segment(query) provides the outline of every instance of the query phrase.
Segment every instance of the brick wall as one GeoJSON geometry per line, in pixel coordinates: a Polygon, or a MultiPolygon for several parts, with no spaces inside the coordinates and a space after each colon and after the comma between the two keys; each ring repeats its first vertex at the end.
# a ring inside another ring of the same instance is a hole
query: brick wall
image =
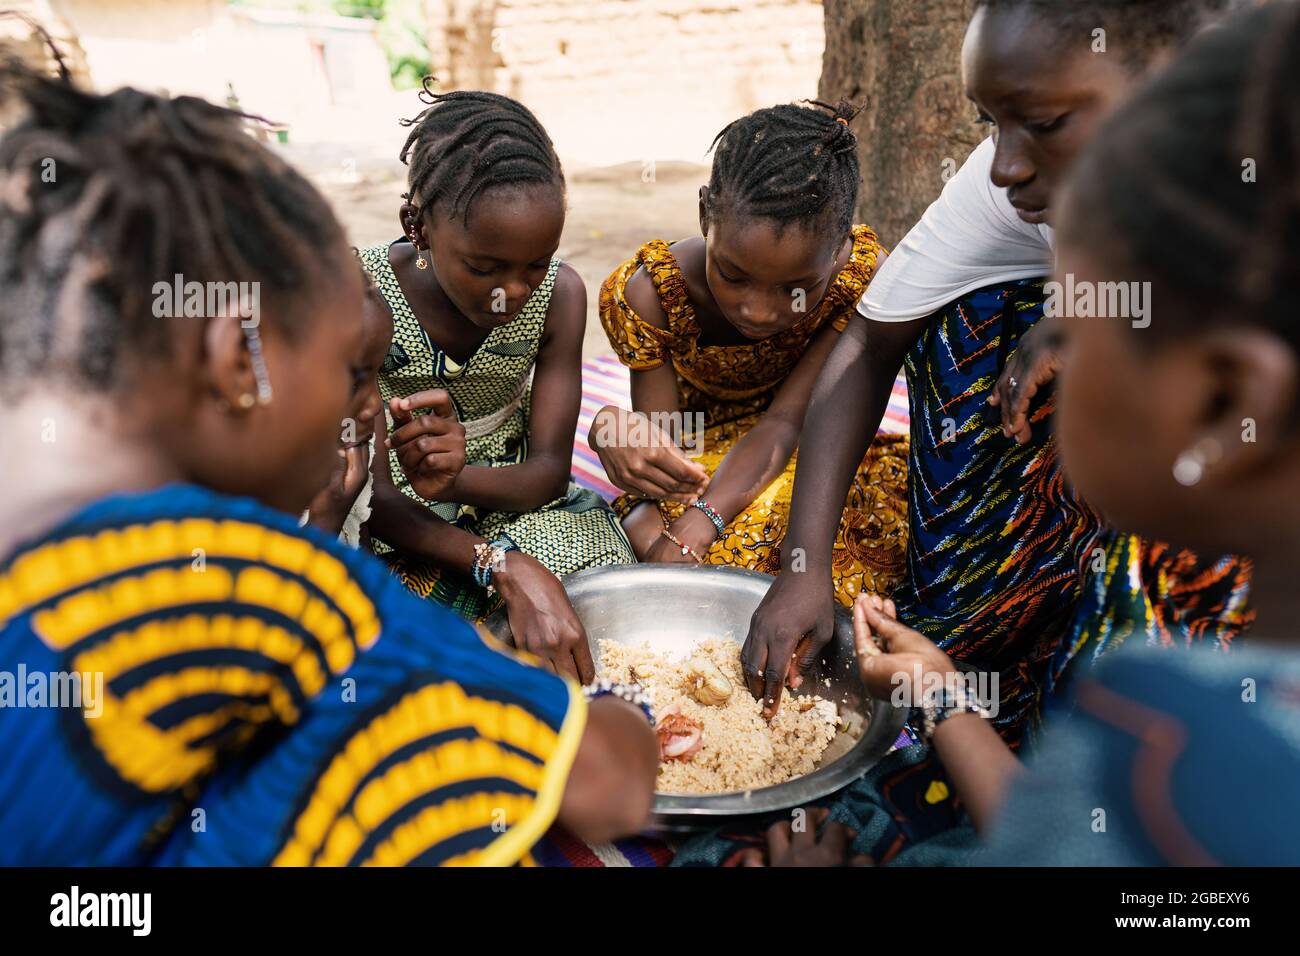
{"type": "Polygon", "coordinates": [[[430,0],[426,3],[435,53],[435,71],[448,87],[492,89],[518,97],[535,110],[551,132],[563,154],[595,162],[660,159],[700,159],[715,134],[731,119],[759,107],[816,95],[824,42],[821,0],[430,0]]]}

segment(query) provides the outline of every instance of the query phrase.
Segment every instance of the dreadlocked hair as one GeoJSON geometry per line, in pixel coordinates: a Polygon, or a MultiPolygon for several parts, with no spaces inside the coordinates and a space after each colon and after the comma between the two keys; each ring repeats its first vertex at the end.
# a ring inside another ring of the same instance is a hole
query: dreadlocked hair
{"type": "Polygon", "coordinates": [[[450,220],[460,216],[467,228],[473,201],[484,192],[499,186],[554,185],[563,193],[566,181],[551,139],[531,111],[514,99],[498,94],[479,91],[434,92],[429,88],[434,78],[426,76],[420,98],[428,107],[414,118],[400,121],[411,130],[399,157],[409,168],[407,201],[415,207],[420,218],[442,202],[450,220]]]}
{"type": "Polygon", "coordinates": [[[103,96],[74,88],[63,69],[58,77],[43,76],[0,47],[0,106],[16,105],[22,118],[0,138],[0,385],[8,389],[40,376],[70,379],[93,390],[108,391],[118,383],[122,355],[169,356],[173,320],[154,317],[154,285],[182,276],[185,283],[257,282],[263,310],[269,304],[290,332],[308,313],[313,287],[335,275],[334,255],[346,249],[341,227],[321,194],[289,166],[245,133],[244,123],[257,119],[190,97],[168,98],[125,88],[103,96]]]}
{"type": "Polygon", "coordinates": [[[710,218],[724,211],[771,220],[780,226],[815,223],[827,215],[836,235],[847,234],[851,227],[859,186],[857,139],[849,125],[862,108],[846,101],[833,105],[818,101],[803,101],[809,105],[785,104],[759,110],[731,123],[718,134],[711,147],[714,156],[705,209],[710,218]]]}
{"type": "Polygon", "coordinates": [[[1081,156],[1071,178],[1061,245],[1099,250],[1102,261],[1152,281],[1152,300],[1160,304],[1159,316],[1139,338],[1146,342],[1225,322],[1256,326],[1279,336],[1300,352],[1300,323],[1295,312],[1300,293],[1300,99],[1293,80],[1300,71],[1300,3],[1280,0],[1206,33],[1147,88],[1110,118],[1081,156]]]}
{"type": "Polygon", "coordinates": [[[993,9],[1021,7],[1030,9],[1053,23],[1063,34],[1075,37],[1080,44],[1091,44],[1093,30],[1105,29],[1108,43],[1114,43],[1128,64],[1142,67],[1162,51],[1182,47],[1203,28],[1236,11],[1256,4],[1259,0],[977,0],[977,6],[993,9]]]}

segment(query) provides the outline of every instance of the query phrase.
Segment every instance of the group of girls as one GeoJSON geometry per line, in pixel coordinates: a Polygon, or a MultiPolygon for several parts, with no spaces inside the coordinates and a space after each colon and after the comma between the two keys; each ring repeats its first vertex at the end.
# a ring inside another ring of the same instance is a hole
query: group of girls
{"type": "Polygon", "coordinates": [[[1300,271],[1300,105],[1287,82],[1300,63],[1300,4],[1285,0],[1231,18],[1231,0],[981,0],[962,50],[966,91],[994,130],[892,257],[855,214],[859,174],[851,106],[814,103],[759,109],[719,133],[695,239],[647,241],[601,285],[599,315],[614,352],[632,371],[631,406],[601,409],[592,444],[623,494],[612,506],[570,480],[586,303],[584,280],[557,258],[566,211],[564,174],[548,134],[522,104],[494,93],[427,91],[402,153],[411,170],[397,240],[354,253],[324,198],[224,110],[193,98],[88,93],[6,58],[3,92],[25,115],[0,141],[0,427],[6,440],[0,527],[0,669],[104,675],[103,711],[0,709],[0,863],[528,863],[552,824],[592,843],[638,832],[648,814],[658,760],[652,705],[637,687],[602,684],[559,574],[640,560],[726,565],[777,573],[742,652],[749,689],[773,713],[829,638],[835,604],[852,605],[863,682],[883,700],[916,668],[945,682],[971,668],[999,676],[998,700],[919,699],[912,739],[818,813],[817,835],[723,831],[682,846],[679,863],[966,862],[979,834],[1004,862],[1295,862],[1297,843],[1274,839],[1300,789],[1300,657],[1283,647],[1282,616],[1300,609],[1285,577],[1298,556],[1300,339],[1287,309],[1300,271]],[[1042,313],[1052,261],[1058,274],[1093,282],[1150,281],[1157,310],[1150,328],[1042,313]],[[262,320],[153,321],[146,291],[176,273],[197,282],[259,282],[262,320]],[[668,437],[629,443],[627,422],[665,414],[703,417],[703,455],[689,456],[668,437]],[[875,435],[899,366],[909,376],[911,438],[875,435]],[[1272,782],[1250,815],[1225,820],[1223,760],[1242,778],[1272,782]],[[498,647],[471,625],[500,607],[523,654],[498,647]],[[1101,840],[1088,825],[1095,807],[1110,814],[1101,840]],[[1099,54],[1088,24],[1102,24],[1111,44],[1099,54]],[[1259,181],[1242,181],[1242,156],[1258,162],[1259,181]],[[1048,772],[1021,769],[1025,751],[1048,772]]]}

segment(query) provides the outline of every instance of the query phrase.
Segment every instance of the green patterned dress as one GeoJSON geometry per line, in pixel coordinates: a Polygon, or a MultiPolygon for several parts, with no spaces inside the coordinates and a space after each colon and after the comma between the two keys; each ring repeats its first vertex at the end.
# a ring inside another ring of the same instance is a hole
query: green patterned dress
{"type": "MultiPolygon", "coordinates": [[[[384,402],[431,388],[447,389],[466,432],[466,464],[494,467],[518,465],[527,458],[533,370],[560,262],[553,258],[545,278],[516,318],[491,332],[478,349],[462,366],[433,344],[413,314],[388,260],[388,243],[364,249],[360,258],[393,312],[394,341],[378,379],[384,402]]],[[[598,566],[635,563],[635,556],[616,516],[598,495],[571,482],[565,496],[526,514],[493,511],[453,502],[429,502],[419,496],[402,473],[394,452],[390,452],[391,471],[398,488],[451,524],[489,540],[504,533],[558,576],[598,566]]],[[[380,540],[373,540],[374,549],[415,593],[454,608],[466,617],[477,619],[493,609],[486,593],[471,583],[468,575],[449,575],[425,560],[396,552],[380,540]]]]}

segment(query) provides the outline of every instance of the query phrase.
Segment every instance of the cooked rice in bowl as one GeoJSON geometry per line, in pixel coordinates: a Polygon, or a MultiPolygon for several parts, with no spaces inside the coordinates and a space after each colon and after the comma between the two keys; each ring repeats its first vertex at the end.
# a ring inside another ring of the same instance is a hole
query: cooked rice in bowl
{"type": "Polygon", "coordinates": [[[818,696],[786,697],[778,714],[770,722],[763,717],[761,704],[747,691],[740,665],[740,645],[730,640],[714,638],[693,647],[690,660],[672,660],[644,645],[630,646],[607,640],[599,641],[599,672],[614,682],[637,682],[651,693],[662,726],[665,714],[677,712],[702,728],[698,750],[680,759],[661,759],[656,791],[665,794],[704,794],[743,791],[779,784],[811,773],[837,731],[840,722],[835,704],[818,696]],[[710,699],[697,672],[700,658],[711,662],[731,686],[731,693],[720,703],[702,704],[696,697],[710,699]]]}

